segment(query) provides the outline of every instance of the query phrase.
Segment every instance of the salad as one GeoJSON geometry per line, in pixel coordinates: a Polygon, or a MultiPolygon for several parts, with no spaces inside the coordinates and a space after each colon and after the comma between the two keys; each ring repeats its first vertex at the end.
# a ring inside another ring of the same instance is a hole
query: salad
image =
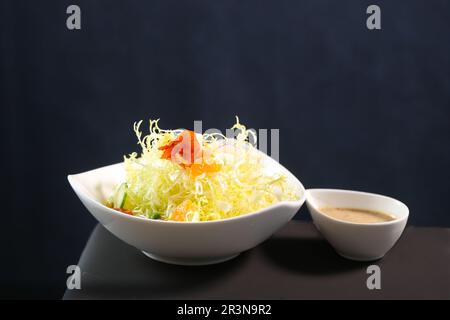
{"type": "Polygon", "coordinates": [[[139,144],[142,149],[141,153],[132,153],[124,158],[125,181],[117,186],[114,193],[108,200],[106,205],[123,213],[147,218],[186,222],[196,222],[223,219],[241,215],[259,210],[284,200],[299,200],[300,193],[287,181],[287,177],[281,172],[274,172],[273,167],[267,164],[267,156],[256,149],[256,133],[242,125],[236,116],[236,122],[231,129],[235,134],[230,138],[218,133],[199,134],[189,130],[165,130],[158,127],[158,120],[149,120],[149,133],[145,136],[141,130],[142,121],[134,124],[134,129],[139,144]]]}

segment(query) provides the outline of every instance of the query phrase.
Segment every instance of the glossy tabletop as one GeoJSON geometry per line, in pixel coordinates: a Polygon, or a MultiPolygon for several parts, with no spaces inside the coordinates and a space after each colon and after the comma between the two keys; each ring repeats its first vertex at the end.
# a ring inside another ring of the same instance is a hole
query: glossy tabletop
{"type": "MultiPolygon", "coordinates": [[[[81,270],[81,290],[67,290],[63,299],[349,299],[450,299],[450,228],[420,228],[408,226],[400,239],[392,250],[383,259],[372,262],[358,262],[347,260],[337,255],[312,224],[307,222],[291,221],[268,240],[255,248],[243,253],[233,260],[216,265],[191,267],[166,264],[152,260],[136,249],[122,242],[98,224],[88,241],[78,264],[81,270]],[[367,268],[371,265],[380,266],[380,279],[381,289],[368,290],[367,283],[368,275],[367,268]]],[[[233,241],[232,234],[229,241],[233,241]]]]}

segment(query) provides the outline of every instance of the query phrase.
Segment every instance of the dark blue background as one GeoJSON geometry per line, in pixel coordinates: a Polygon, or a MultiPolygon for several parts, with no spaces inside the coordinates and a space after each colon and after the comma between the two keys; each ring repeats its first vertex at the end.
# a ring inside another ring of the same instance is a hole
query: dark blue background
{"type": "MultiPolygon", "coordinates": [[[[66,175],[121,161],[122,155],[137,150],[131,124],[138,119],[161,118],[161,125],[168,128],[191,127],[194,120],[203,120],[205,128],[225,129],[233,124],[235,115],[252,128],[281,128],[281,162],[301,179],[306,187],[348,188],[386,194],[401,199],[410,207],[410,224],[425,226],[450,226],[448,205],[450,172],[450,2],[444,0],[386,1],[334,0],[282,1],[192,1],[2,1],[0,5],[0,30],[2,178],[2,262],[0,278],[1,296],[60,297],[65,285],[65,267],[75,263],[95,222],[77,199],[66,181],[66,175]],[[367,5],[375,3],[382,8],[382,31],[368,31],[365,26],[367,5]],[[70,31],[65,27],[66,9],[69,4],[78,4],[82,11],[82,31],[70,31]]],[[[309,216],[303,208],[298,218],[309,216]]]]}

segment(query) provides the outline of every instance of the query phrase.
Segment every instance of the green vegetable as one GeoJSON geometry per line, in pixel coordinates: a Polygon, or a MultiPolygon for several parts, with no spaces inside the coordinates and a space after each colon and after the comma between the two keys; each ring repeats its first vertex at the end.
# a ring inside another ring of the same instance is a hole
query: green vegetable
{"type": "Polygon", "coordinates": [[[127,195],[127,184],[125,183],[121,183],[117,189],[113,199],[113,207],[116,208],[123,208],[127,195]]]}
{"type": "Polygon", "coordinates": [[[161,219],[161,214],[157,212],[153,213],[150,215],[149,216],[150,219],[154,219],[156,220],[161,219]]]}

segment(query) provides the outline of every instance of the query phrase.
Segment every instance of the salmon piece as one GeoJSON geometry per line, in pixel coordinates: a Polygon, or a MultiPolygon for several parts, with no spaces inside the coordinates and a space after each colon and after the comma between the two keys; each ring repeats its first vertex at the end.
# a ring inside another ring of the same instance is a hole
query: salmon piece
{"type": "Polygon", "coordinates": [[[196,206],[189,200],[185,200],[180,204],[178,205],[172,213],[170,217],[170,220],[177,221],[186,221],[186,214],[191,211],[195,211],[196,210],[196,206]]]}
{"type": "Polygon", "coordinates": [[[111,208],[113,209],[120,212],[130,215],[134,215],[132,210],[121,208],[111,208]]]}
{"type": "Polygon", "coordinates": [[[214,173],[220,171],[221,167],[219,164],[210,164],[203,163],[199,164],[192,164],[189,168],[189,170],[191,174],[194,178],[204,173],[208,174],[210,173],[214,173]]]}
{"type": "Polygon", "coordinates": [[[177,163],[185,169],[189,170],[189,171],[194,178],[204,173],[208,174],[218,172],[222,166],[214,163],[210,164],[206,163],[205,159],[207,154],[206,150],[202,150],[201,146],[197,139],[195,132],[188,130],[184,130],[173,140],[158,149],[163,151],[161,158],[172,161],[177,163]]]}
{"type": "Polygon", "coordinates": [[[169,160],[176,161],[185,165],[193,164],[196,160],[201,159],[201,147],[196,137],[195,132],[188,130],[184,130],[173,140],[167,144],[158,148],[163,151],[161,158],[169,160]],[[177,149],[174,151],[175,147],[177,149]]]}

